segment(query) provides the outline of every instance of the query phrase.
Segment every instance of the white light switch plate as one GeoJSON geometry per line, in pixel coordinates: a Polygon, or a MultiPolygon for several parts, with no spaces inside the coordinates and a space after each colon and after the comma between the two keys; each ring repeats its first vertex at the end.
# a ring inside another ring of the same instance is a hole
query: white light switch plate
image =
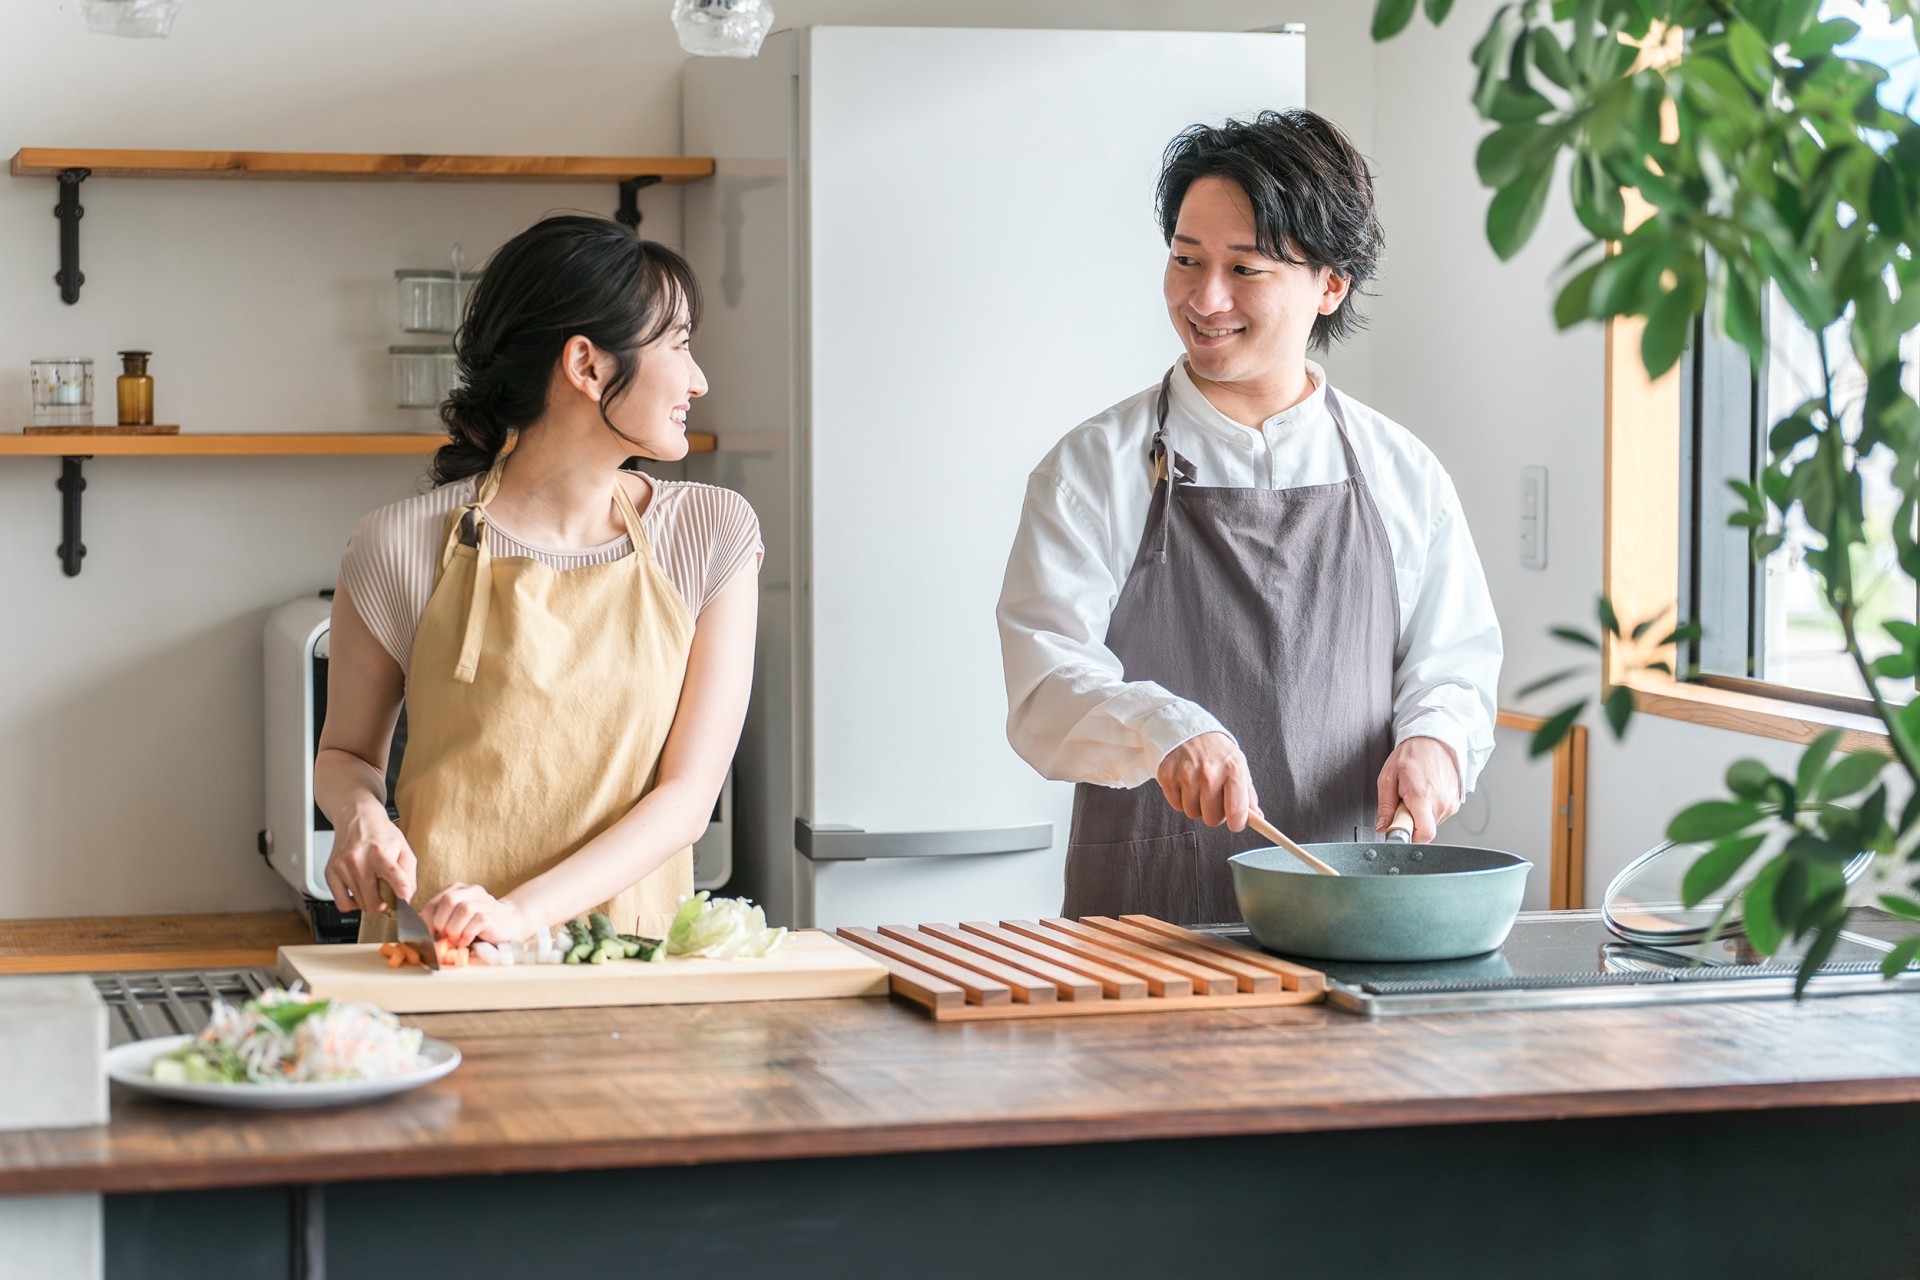
{"type": "Polygon", "coordinates": [[[1544,569],[1547,563],[1546,541],[1547,523],[1547,469],[1540,466],[1529,466],[1521,470],[1520,564],[1523,568],[1544,569]]]}

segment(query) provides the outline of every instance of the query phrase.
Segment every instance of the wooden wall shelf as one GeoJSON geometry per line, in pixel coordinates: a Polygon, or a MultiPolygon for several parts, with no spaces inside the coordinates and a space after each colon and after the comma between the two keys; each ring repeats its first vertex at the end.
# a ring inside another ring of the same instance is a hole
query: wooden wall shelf
{"type": "Polygon", "coordinates": [[[77,303],[84,277],[79,268],[80,186],[88,177],[158,179],[218,179],[355,181],[574,182],[615,181],[620,201],[614,216],[636,230],[640,224],[637,191],[657,183],[682,183],[712,176],[715,162],[706,157],[545,156],[23,148],[10,159],[9,172],[16,177],[53,177],[59,182],[59,269],[54,278],[66,303],[77,303]]]}
{"type": "MultiPolygon", "coordinates": [[[[62,495],[62,541],[57,550],[67,577],[79,575],[86,549],[81,539],[81,495],[86,487],[82,464],[90,458],[105,456],[285,457],[290,456],[423,456],[434,452],[447,438],[437,433],[185,433],[170,435],[44,435],[0,434],[0,457],[60,457],[61,474],[56,484],[62,495]]],[[[689,453],[714,452],[717,442],[713,434],[689,432],[689,453]]]]}
{"type": "MultiPolygon", "coordinates": [[[[446,443],[446,437],[437,433],[185,433],[164,436],[114,435],[92,436],[0,435],[0,456],[67,457],[145,456],[323,456],[427,455],[446,443]]],[[[690,432],[688,438],[690,453],[714,452],[717,440],[712,434],[690,432]]]]}
{"type": "Polygon", "coordinates": [[[86,169],[93,178],[193,179],[551,182],[623,181],[646,175],[668,183],[681,183],[712,176],[715,163],[708,157],[448,155],[352,153],[24,148],[11,157],[10,172],[19,177],[59,177],[72,169],[86,169]]]}

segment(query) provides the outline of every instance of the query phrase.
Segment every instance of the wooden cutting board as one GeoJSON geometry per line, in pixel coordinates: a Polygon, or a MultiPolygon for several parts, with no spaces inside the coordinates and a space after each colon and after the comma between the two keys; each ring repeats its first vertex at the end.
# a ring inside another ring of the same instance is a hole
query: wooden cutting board
{"type": "Polygon", "coordinates": [[[471,966],[432,972],[419,968],[390,969],[374,944],[280,947],[278,971],[282,982],[300,981],[316,997],[366,1002],[395,1013],[435,1013],[625,1005],[708,1003],[848,997],[885,997],[889,990],[889,972],[883,963],[816,930],[791,931],[777,951],[765,958],[728,960],[670,957],[662,962],[614,961],[601,965],[553,965],[471,966]]]}

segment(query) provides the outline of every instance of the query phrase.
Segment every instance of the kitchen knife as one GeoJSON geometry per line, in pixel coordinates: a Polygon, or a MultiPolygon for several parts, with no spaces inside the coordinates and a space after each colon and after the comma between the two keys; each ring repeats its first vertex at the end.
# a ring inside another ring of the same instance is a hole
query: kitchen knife
{"type": "Polygon", "coordinates": [[[441,966],[432,935],[414,907],[407,901],[398,897],[385,880],[379,882],[380,896],[394,916],[398,941],[411,947],[420,955],[423,966],[430,971],[438,971],[441,966]]]}

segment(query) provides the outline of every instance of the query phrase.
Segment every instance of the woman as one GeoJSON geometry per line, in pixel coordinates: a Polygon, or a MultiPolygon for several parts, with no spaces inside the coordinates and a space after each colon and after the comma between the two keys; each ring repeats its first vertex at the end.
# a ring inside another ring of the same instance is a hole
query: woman
{"type": "Polygon", "coordinates": [[[352,532],[333,604],[328,710],[315,761],[315,801],[336,828],[326,879],[342,910],[362,910],[362,940],[391,936],[379,885],[405,900],[420,895],[426,925],[454,944],[521,941],[543,927],[603,908],[622,928],[658,934],[692,884],[691,844],[706,827],[738,740],[748,699],[757,608],[758,521],[739,494],[621,469],[633,455],[669,462],[686,456],[686,413],[707,384],[689,349],[700,301],[692,271],[678,255],[601,218],[556,215],[515,236],[489,262],[455,341],[462,382],[440,409],[452,440],[436,454],[433,490],[371,513],[352,532]],[[398,825],[387,816],[384,777],[388,747],[404,697],[409,736],[396,789],[398,825]]]}

